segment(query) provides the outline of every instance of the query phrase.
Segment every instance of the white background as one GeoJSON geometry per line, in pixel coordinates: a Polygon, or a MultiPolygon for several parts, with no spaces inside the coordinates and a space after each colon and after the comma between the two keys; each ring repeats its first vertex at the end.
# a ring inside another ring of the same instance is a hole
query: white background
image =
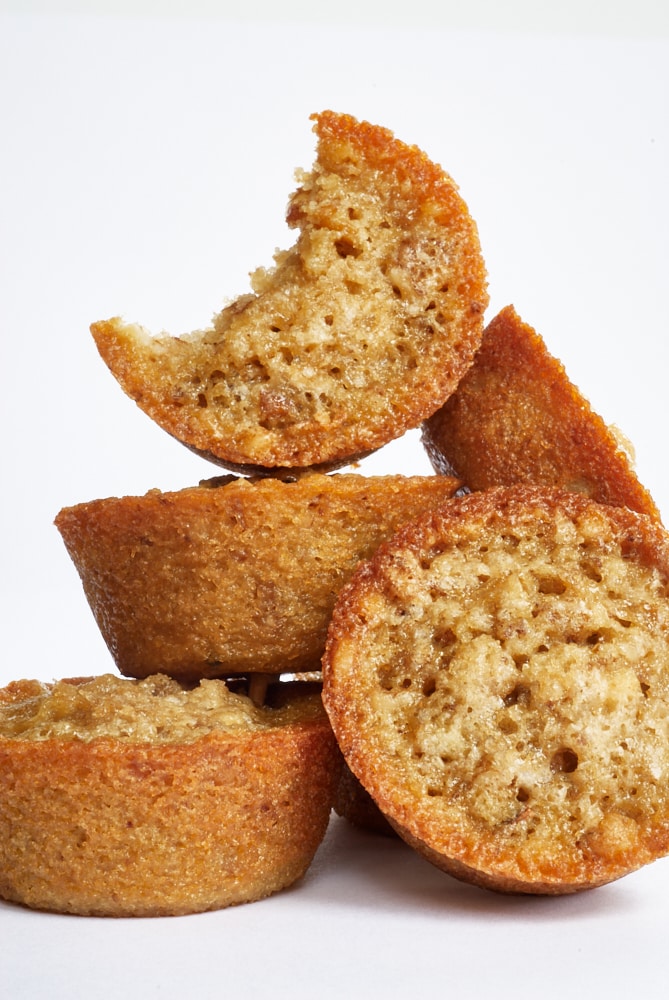
{"type": "MultiPolygon", "coordinates": [[[[620,427],[636,446],[638,474],[669,517],[666,279],[669,255],[669,8],[662,2],[470,3],[293,3],[0,2],[0,421],[3,465],[0,684],[21,676],[49,679],[114,669],[52,521],[60,507],[97,497],[184,487],[218,471],[164,435],[125,397],[98,357],[87,326],[113,314],[176,334],[205,325],[226,300],[248,290],[248,273],[293,239],[282,221],[295,167],[310,167],[314,148],[308,114],[329,107],[384,125],[423,149],[455,178],[478,223],[490,279],[490,317],[509,302],[537,329],[600,414],[620,427]]],[[[457,884],[397,843],[359,834],[336,821],[304,883],[263,903],[189,918],[131,921],[92,920],[36,914],[0,903],[1,995],[14,998],[217,997],[464,997],[666,997],[669,860],[591,894],[560,900],[507,899],[457,884]]],[[[429,472],[417,435],[410,434],[363,464],[364,472],[429,472]]]]}

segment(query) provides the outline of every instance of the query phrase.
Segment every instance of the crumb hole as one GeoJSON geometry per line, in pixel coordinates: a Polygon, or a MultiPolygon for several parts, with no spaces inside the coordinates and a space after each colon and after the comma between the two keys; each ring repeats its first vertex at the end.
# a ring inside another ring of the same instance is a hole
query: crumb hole
{"type": "Polygon", "coordinates": [[[553,754],[550,765],[552,771],[556,773],[573,773],[577,768],[579,763],[577,754],[571,748],[562,748],[553,754]]]}
{"type": "Polygon", "coordinates": [[[593,582],[599,583],[603,580],[601,574],[595,566],[591,563],[586,561],[581,561],[581,569],[584,575],[593,582]]]}
{"type": "Polygon", "coordinates": [[[560,595],[564,593],[566,589],[566,584],[559,577],[546,576],[538,578],[537,587],[539,593],[551,595],[560,595]]]}
{"type": "Polygon", "coordinates": [[[378,668],[377,673],[378,680],[381,688],[386,691],[393,691],[393,680],[394,676],[392,666],[388,664],[384,664],[378,668]]]}
{"type": "Polygon", "coordinates": [[[433,634],[432,642],[436,645],[442,647],[447,647],[452,645],[458,640],[453,630],[449,627],[441,629],[437,629],[433,634]]]}
{"type": "Polygon", "coordinates": [[[518,732],[519,726],[516,721],[508,717],[503,717],[499,722],[499,728],[500,732],[506,735],[512,735],[518,732]]]}
{"type": "Polygon", "coordinates": [[[521,786],[518,790],[516,798],[519,802],[523,803],[527,802],[530,798],[530,793],[526,788],[521,786]]]}
{"type": "Polygon", "coordinates": [[[516,684],[507,694],[503,699],[503,702],[506,707],[510,707],[518,704],[527,705],[530,700],[530,690],[525,684],[516,684]]]}
{"type": "Polygon", "coordinates": [[[356,258],[360,256],[361,250],[354,245],[351,240],[346,237],[341,237],[335,241],[335,248],[339,256],[344,259],[350,256],[356,258]]]}

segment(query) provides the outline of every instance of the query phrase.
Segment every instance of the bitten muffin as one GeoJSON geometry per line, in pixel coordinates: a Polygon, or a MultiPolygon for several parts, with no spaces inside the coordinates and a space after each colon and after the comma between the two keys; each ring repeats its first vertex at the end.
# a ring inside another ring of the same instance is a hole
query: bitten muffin
{"type": "Polygon", "coordinates": [[[468,367],[480,341],[487,298],[486,277],[476,227],[452,179],[416,148],[397,141],[388,130],[327,110],[313,117],[318,141],[316,161],[310,173],[298,173],[299,187],[290,200],[286,221],[300,233],[292,250],[276,253],[274,266],[252,274],[252,291],[220,311],[209,329],[181,336],[150,336],[145,329],[117,318],[92,324],[92,334],[102,357],[122,387],[153,420],[179,440],[227,468],[334,467],[376,449],[422,421],[443,403],[468,367]]]}
{"type": "Polygon", "coordinates": [[[472,366],[450,398],[423,426],[423,441],[435,470],[460,476],[472,491],[523,482],[534,482],[584,493],[603,503],[625,506],[659,519],[659,511],[646,489],[639,483],[626,448],[568,378],[563,365],[549,353],[542,339],[510,306],[502,310],[486,328],[480,348],[472,366]]]}
{"type": "Polygon", "coordinates": [[[403,529],[359,569],[337,599],[323,663],[324,701],[346,762],[400,834],[435,864],[459,878],[499,891],[544,894],[566,893],[601,886],[669,852],[669,539],[660,526],[647,516],[600,504],[578,494],[521,486],[487,491],[455,499],[403,529]]]}
{"type": "Polygon", "coordinates": [[[306,871],[326,829],[338,779],[340,756],[318,694],[301,695],[293,690],[282,708],[255,707],[247,697],[230,693],[222,681],[207,681],[190,691],[163,675],[136,681],[105,675],[95,678],[44,685],[35,681],[16,681],[0,691],[0,897],[32,907],[73,914],[111,916],[152,916],[186,914],[261,899],[296,882],[306,871]]]}
{"type": "Polygon", "coordinates": [[[121,673],[140,678],[159,671],[185,680],[252,672],[298,672],[319,667],[335,596],[357,565],[402,524],[450,497],[458,485],[456,480],[434,476],[425,477],[333,475],[314,473],[291,483],[273,479],[217,481],[172,493],[151,492],[144,496],[98,500],[62,510],[55,521],[78,572],[95,619],[121,673]]]}

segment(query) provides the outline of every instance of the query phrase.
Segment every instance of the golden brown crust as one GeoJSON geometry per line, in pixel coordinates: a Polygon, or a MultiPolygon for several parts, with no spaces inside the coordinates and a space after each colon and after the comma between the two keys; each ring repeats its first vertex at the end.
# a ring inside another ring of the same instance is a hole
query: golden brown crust
{"type": "Polygon", "coordinates": [[[625,506],[659,519],[657,507],[636,476],[619,440],[568,378],[562,364],[549,354],[541,337],[509,306],[502,310],[487,327],[473,365],[449,400],[423,426],[423,440],[435,470],[458,474],[472,491],[530,481],[585,493],[600,502],[625,506]]]}
{"type": "Polygon", "coordinates": [[[598,504],[583,496],[529,486],[491,490],[455,499],[402,530],[359,568],[336,602],[323,663],[324,701],[346,762],[399,833],[434,863],[458,877],[499,891],[547,894],[574,892],[609,882],[669,852],[669,539],[657,522],[628,510],[598,504]]]}
{"type": "MultiPolygon", "coordinates": [[[[338,778],[340,756],[325,716],[261,731],[213,733],[187,744],[135,744],[108,738],[27,740],[0,738],[0,897],[35,908],[86,915],[145,916],[187,914],[260,899],[292,884],[304,874],[324,834],[338,778]]],[[[18,682],[0,691],[0,703],[31,696],[31,682],[18,682]]]]}
{"type": "Polygon", "coordinates": [[[55,521],[79,573],[93,613],[120,671],[139,678],[159,671],[181,679],[224,676],[230,673],[300,671],[318,666],[336,593],[353,572],[355,565],[403,523],[450,497],[459,484],[443,477],[373,477],[312,474],[295,482],[234,480],[215,487],[200,486],[173,493],[151,492],[145,496],[93,501],[62,510],[55,521]]]}
{"type": "Polygon", "coordinates": [[[354,826],[367,831],[388,836],[393,836],[395,832],[370,795],[351,771],[349,767],[344,764],[334,804],[334,808],[338,815],[347,820],[354,826]]]}
{"type": "Polygon", "coordinates": [[[150,337],[143,329],[116,318],[96,323],[91,327],[99,352],[127,394],[156,422],[181,442],[223,465],[238,468],[333,468],[374,450],[418,424],[446,400],[469,365],[480,340],[487,298],[486,277],[475,225],[453,181],[416,148],[397,141],[389,131],[330,111],[313,116],[318,142],[316,163],[290,201],[287,220],[300,231],[295,247],[276,256],[276,267],[253,274],[253,294],[243,296],[216,316],[212,328],[179,337],[150,337]]]}

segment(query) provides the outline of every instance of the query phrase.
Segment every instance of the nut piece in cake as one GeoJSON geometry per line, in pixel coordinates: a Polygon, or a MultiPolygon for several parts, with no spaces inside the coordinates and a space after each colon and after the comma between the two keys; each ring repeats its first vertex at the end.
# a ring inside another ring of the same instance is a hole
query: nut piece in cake
{"type": "Polygon", "coordinates": [[[283,708],[255,707],[246,696],[231,693],[222,681],[210,680],[189,691],[163,675],[137,681],[104,675],[94,678],[45,685],[36,681],[16,681],[0,691],[0,897],[35,908],[75,914],[106,916],[155,916],[193,913],[260,899],[291,885],[305,873],[325,832],[338,780],[340,756],[318,694],[302,695],[294,690],[283,708]]]}
{"type": "Polygon", "coordinates": [[[346,762],[399,833],[431,861],[459,878],[500,891],[545,894],[576,892],[610,882],[669,852],[669,538],[652,518],[563,491],[517,485],[456,498],[403,529],[358,570],[337,600],[323,663],[324,701],[346,762]]]}
{"type": "Polygon", "coordinates": [[[659,519],[657,507],[636,476],[628,454],[619,437],[602,420],[568,378],[562,364],[549,354],[541,337],[509,306],[502,310],[487,327],[473,364],[450,399],[423,426],[423,440],[435,470],[459,475],[472,491],[523,482],[534,482],[584,493],[603,503],[625,506],[659,519]]]}
{"type": "Polygon", "coordinates": [[[450,497],[460,484],[449,477],[363,476],[313,473],[291,483],[274,479],[218,481],[172,493],[153,491],[144,496],[97,500],[61,510],[55,521],[83,583],[84,590],[99,627],[121,673],[140,678],[159,671],[185,680],[249,672],[272,673],[319,669],[334,598],[356,566],[401,525],[450,497]]]}
{"type": "Polygon", "coordinates": [[[328,111],[314,116],[318,144],[313,171],[299,174],[300,186],[290,200],[286,221],[300,232],[292,249],[276,254],[274,266],[252,274],[253,291],[220,311],[210,328],[182,336],[152,335],[139,326],[114,318],[91,327],[99,352],[127,394],[157,423],[180,441],[221,465],[233,468],[335,467],[367,453],[416,426],[444,402],[469,365],[480,340],[487,301],[486,278],[476,227],[452,179],[415,147],[397,141],[388,130],[328,111]]]}

